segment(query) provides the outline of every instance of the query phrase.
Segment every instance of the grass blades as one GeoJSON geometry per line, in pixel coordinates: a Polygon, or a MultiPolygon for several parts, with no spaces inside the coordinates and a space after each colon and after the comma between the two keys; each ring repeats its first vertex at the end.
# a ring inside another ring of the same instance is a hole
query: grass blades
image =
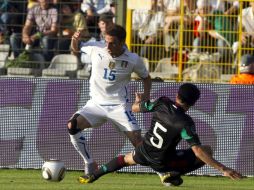
{"type": "Polygon", "coordinates": [[[164,190],[169,188],[173,190],[175,189],[182,190],[250,190],[254,190],[254,178],[246,178],[242,180],[234,181],[225,177],[215,177],[193,176],[183,176],[184,183],[179,187],[164,187],[160,182],[159,177],[155,174],[138,174],[118,173],[114,173],[103,176],[102,178],[92,184],[83,185],[78,183],[77,178],[83,172],[71,171],[67,171],[64,179],[60,182],[49,182],[44,180],[41,176],[41,170],[9,169],[0,169],[0,189],[3,190],[164,190]]]}

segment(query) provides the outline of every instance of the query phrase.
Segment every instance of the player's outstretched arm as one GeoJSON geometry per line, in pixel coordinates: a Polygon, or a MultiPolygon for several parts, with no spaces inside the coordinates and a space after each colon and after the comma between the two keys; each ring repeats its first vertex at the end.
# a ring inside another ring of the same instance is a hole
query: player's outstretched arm
{"type": "Polygon", "coordinates": [[[71,53],[75,55],[77,55],[79,51],[78,42],[79,44],[80,34],[81,34],[80,31],[78,31],[74,33],[72,37],[71,44],[71,53]]]}
{"type": "Polygon", "coordinates": [[[228,167],[227,167],[213,158],[212,155],[207,152],[202,145],[195,145],[191,147],[195,155],[201,160],[205,163],[218,170],[223,173],[223,175],[228,177],[232,179],[241,179],[242,177],[242,175],[236,171],[228,167]]]}
{"type": "Polygon", "coordinates": [[[142,100],[143,93],[137,93],[136,91],[135,96],[135,101],[132,106],[132,112],[140,112],[140,104],[142,100]]]}
{"type": "Polygon", "coordinates": [[[236,179],[240,179],[244,177],[241,175],[241,174],[234,170],[230,168],[226,167],[225,166],[223,173],[223,175],[228,177],[234,180],[236,179]]]}

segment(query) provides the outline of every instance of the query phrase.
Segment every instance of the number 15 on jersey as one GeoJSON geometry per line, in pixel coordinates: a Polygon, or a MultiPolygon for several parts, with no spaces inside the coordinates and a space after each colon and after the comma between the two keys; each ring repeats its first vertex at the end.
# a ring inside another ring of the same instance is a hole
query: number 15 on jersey
{"type": "Polygon", "coordinates": [[[116,70],[111,70],[107,68],[104,68],[104,74],[103,78],[109,80],[110,81],[114,81],[116,77],[115,73],[116,75],[116,70]]]}

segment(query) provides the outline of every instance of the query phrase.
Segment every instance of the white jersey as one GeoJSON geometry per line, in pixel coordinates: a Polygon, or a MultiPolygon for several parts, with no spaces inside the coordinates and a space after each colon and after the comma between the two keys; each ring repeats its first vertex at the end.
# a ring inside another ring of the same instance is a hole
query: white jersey
{"type": "Polygon", "coordinates": [[[91,59],[92,67],[91,75],[90,80],[90,95],[91,99],[99,104],[103,104],[107,105],[112,104],[118,104],[125,103],[129,101],[129,95],[128,84],[131,78],[131,73],[135,72],[139,77],[144,78],[148,77],[148,72],[144,64],[142,59],[136,54],[130,52],[126,49],[122,55],[118,57],[114,58],[109,54],[106,48],[102,48],[94,46],[81,47],[81,52],[89,55],[91,59]]]}

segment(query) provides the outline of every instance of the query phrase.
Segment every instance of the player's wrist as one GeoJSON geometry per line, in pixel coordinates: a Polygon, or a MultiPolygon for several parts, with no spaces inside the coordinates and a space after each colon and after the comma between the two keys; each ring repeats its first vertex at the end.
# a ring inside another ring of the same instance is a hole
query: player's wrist
{"type": "Polygon", "coordinates": [[[222,166],[218,169],[223,173],[229,169],[225,166],[222,166]]]}
{"type": "Polygon", "coordinates": [[[138,105],[142,102],[138,100],[139,101],[135,100],[134,103],[136,105],[138,105]]]}

